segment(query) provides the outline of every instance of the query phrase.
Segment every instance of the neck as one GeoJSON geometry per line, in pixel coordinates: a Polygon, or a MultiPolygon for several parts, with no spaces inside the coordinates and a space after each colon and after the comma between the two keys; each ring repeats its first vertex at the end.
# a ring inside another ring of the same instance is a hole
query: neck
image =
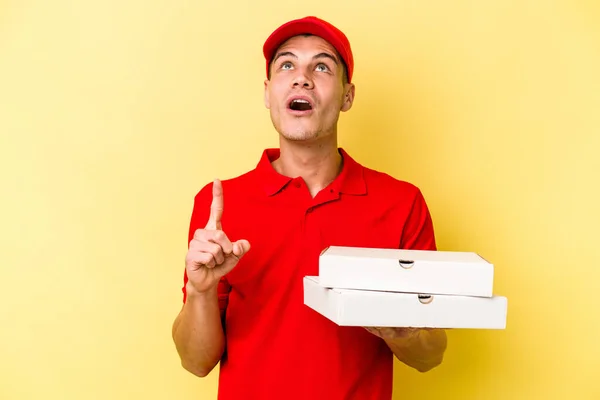
{"type": "Polygon", "coordinates": [[[273,166],[276,171],[285,176],[294,177],[302,177],[313,197],[321,190],[329,185],[337,176],[341,170],[342,158],[335,141],[331,141],[327,143],[313,142],[315,143],[292,142],[282,139],[280,142],[280,157],[273,162],[273,166]]]}

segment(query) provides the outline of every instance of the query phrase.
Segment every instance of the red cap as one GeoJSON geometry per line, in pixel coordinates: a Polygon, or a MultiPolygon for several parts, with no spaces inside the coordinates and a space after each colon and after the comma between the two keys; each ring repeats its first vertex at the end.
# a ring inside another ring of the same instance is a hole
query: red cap
{"type": "Polygon", "coordinates": [[[327,41],[335,48],[346,65],[347,70],[348,82],[351,82],[354,64],[353,57],[349,41],[343,32],[331,24],[314,16],[310,16],[303,18],[290,21],[282,25],[273,32],[267,39],[263,47],[263,53],[266,59],[267,77],[269,76],[269,66],[273,56],[278,47],[285,41],[294,36],[304,34],[312,34],[320,37],[327,41]]]}

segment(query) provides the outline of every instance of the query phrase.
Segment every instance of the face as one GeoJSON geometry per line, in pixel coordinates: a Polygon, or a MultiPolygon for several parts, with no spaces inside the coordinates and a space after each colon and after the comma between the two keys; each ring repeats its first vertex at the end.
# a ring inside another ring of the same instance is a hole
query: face
{"type": "Polygon", "coordinates": [[[269,109],[272,122],[275,128],[285,139],[295,141],[311,141],[328,137],[335,138],[339,113],[350,109],[354,98],[354,85],[345,82],[343,64],[334,47],[322,38],[315,36],[298,36],[290,39],[278,49],[272,61],[270,79],[265,81],[265,105],[269,109]]]}

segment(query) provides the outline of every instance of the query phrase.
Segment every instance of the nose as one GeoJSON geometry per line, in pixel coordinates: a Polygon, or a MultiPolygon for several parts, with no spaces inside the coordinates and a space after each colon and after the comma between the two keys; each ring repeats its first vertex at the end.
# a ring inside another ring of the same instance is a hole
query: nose
{"type": "Polygon", "coordinates": [[[294,77],[293,81],[292,82],[292,86],[295,88],[301,87],[305,89],[312,89],[313,87],[313,82],[311,78],[308,74],[303,71],[299,71],[294,77]]]}

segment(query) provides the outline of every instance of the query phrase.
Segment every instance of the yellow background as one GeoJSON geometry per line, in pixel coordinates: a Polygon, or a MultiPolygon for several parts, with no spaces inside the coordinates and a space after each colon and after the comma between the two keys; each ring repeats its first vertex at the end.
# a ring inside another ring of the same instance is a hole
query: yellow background
{"type": "Polygon", "coordinates": [[[170,335],[171,324],[180,307],[183,266],[192,201],[197,189],[215,177],[229,178],[254,167],[263,148],[278,144],[262,99],[264,72],[261,45],[270,31],[285,20],[316,13],[347,32],[356,53],[356,105],[340,119],[341,144],[362,163],[414,183],[422,189],[432,211],[440,250],[477,251],[495,264],[495,293],[509,297],[508,328],[504,331],[452,331],[444,365],[424,375],[396,363],[394,399],[600,399],[600,314],[597,309],[600,269],[598,243],[600,162],[600,4],[596,1],[441,1],[321,2],[118,0],[76,1],[0,0],[0,213],[0,399],[215,399],[218,371],[201,380],[181,369],[170,335]]]}

